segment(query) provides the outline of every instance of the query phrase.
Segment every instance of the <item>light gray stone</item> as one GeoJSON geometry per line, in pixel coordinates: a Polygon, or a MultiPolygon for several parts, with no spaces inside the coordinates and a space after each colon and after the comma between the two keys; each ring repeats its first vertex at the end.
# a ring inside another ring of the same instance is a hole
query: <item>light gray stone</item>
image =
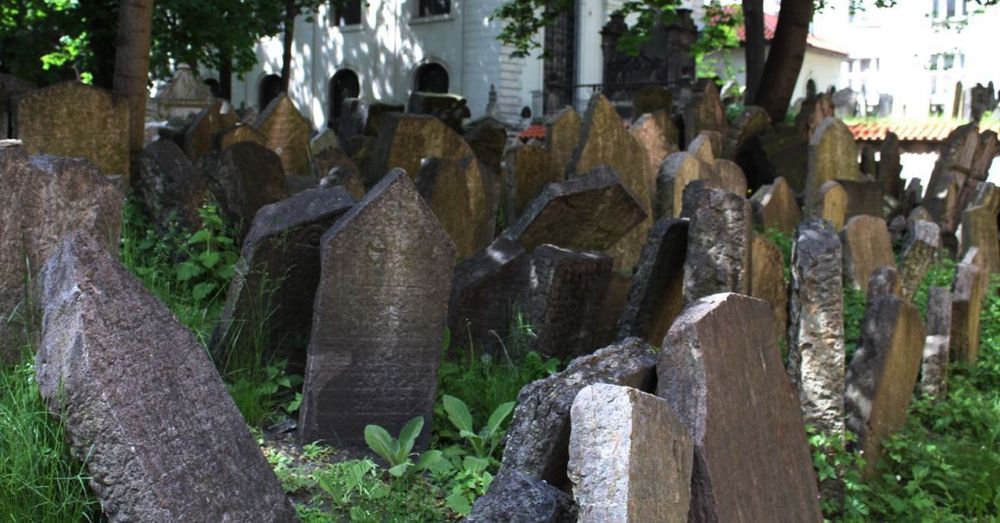
{"type": "Polygon", "coordinates": [[[536,479],[516,470],[505,470],[494,477],[488,492],[476,500],[469,515],[463,520],[469,523],[577,523],[577,508],[570,496],[542,480],[536,479]]]}
{"type": "Polygon", "coordinates": [[[927,328],[922,360],[920,385],[923,393],[942,400],[947,394],[947,389],[949,354],[952,308],[952,298],[950,290],[944,287],[930,287],[927,305],[927,328]]]}
{"type": "Polygon", "coordinates": [[[906,300],[911,301],[934,259],[940,246],[940,230],[937,224],[929,221],[917,220],[908,225],[907,243],[900,258],[899,267],[902,297],[906,300]]]}
{"type": "Polygon", "coordinates": [[[683,218],[689,218],[688,243],[684,274],[684,303],[689,303],[702,297],[721,292],[736,292],[749,295],[751,291],[752,209],[746,199],[723,190],[705,187],[704,182],[698,182],[685,190],[683,218]]]}

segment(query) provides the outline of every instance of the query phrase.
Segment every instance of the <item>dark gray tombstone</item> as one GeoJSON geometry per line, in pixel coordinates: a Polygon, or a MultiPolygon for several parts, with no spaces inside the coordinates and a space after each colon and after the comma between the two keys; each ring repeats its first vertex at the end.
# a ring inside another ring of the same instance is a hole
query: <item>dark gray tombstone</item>
{"type": "Polygon", "coordinates": [[[196,171],[195,167],[177,144],[168,140],[160,140],[152,143],[145,148],[139,158],[139,177],[134,186],[142,205],[148,214],[156,222],[159,232],[169,231],[172,219],[181,227],[191,232],[202,227],[199,210],[205,202],[208,191],[207,181],[196,171]]]}
{"type": "Polygon", "coordinates": [[[702,180],[689,184],[685,191],[683,217],[690,219],[684,275],[684,301],[689,303],[705,296],[721,292],[736,292],[747,295],[751,292],[752,209],[750,203],[744,198],[720,189],[708,188],[702,180]]]}
{"type": "Polygon", "coordinates": [[[280,157],[265,147],[252,142],[239,142],[228,147],[219,153],[214,153],[207,155],[200,165],[202,173],[209,181],[210,187],[224,214],[230,222],[238,225],[240,240],[249,227],[258,210],[266,205],[280,201],[289,196],[280,157]]]}
{"type": "Polygon", "coordinates": [[[688,238],[688,221],[664,218],[657,221],[650,231],[647,243],[643,250],[629,289],[626,305],[618,321],[618,338],[633,336],[640,337],[650,344],[659,345],[673,321],[683,308],[683,280],[688,238]]]}

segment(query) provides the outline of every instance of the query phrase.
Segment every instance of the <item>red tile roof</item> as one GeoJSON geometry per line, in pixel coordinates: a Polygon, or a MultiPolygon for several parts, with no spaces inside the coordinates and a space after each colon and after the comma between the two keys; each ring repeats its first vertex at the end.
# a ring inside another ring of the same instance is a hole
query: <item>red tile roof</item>
{"type": "MultiPolygon", "coordinates": [[[[892,122],[862,122],[848,125],[856,141],[882,141],[889,131],[895,133],[900,141],[930,141],[939,142],[944,141],[952,130],[967,122],[944,120],[928,120],[924,121],[892,122]]],[[[980,132],[990,130],[1000,133],[1000,121],[980,125],[980,132]]]]}
{"type": "MultiPolygon", "coordinates": [[[[841,54],[845,56],[849,54],[847,50],[825,39],[816,36],[810,33],[807,37],[807,45],[819,49],[841,54]]],[[[774,37],[778,21],[778,15],[764,13],[764,33],[765,41],[770,42],[774,37]]],[[[746,32],[744,24],[740,24],[736,27],[737,35],[741,43],[746,42],[746,32]]],[[[729,9],[734,10],[741,9],[740,6],[730,6],[729,9]]]]}
{"type": "Polygon", "coordinates": [[[545,125],[535,124],[530,126],[523,131],[519,134],[519,138],[525,141],[529,140],[534,139],[544,140],[546,135],[546,130],[545,125]]]}

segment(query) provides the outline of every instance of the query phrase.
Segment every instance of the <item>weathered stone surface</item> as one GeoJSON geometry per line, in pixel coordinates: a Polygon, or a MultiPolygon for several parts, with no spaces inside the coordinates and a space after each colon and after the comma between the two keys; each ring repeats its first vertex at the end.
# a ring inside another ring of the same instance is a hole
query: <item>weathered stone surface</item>
{"type": "Polygon", "coordinates": [[[982,303],[988,287],[988,274],[985,268],[985,257],[974,247],[968,251],[957,266],[952,286],[952,314],[950,348],[951,360],[973,364],[978,358],[980,335],[980,320],[982,303]]]}
{"type": "Polygon", "coordinates": [[[439,119],[456,132],[461,132],[463,119],[469,115],[469,110],[467,106],[467,100],[461,96],[449,93],[437,93],[412,91],[407,103],[407,113],[431,115],[439,119]]]}
{"type": "Polygon", "coordinates": [[[761,226],[762,230],[776,229],[787,235],[792,235],[802,218],[800,209],[790,186],[783,177],[777,177],[772,184],[762,186],[753,196],[750,200],[754,210],[755,223],[761,226]]]}
{"type": "Polygon", "coordinates": [[[912,301],[914,295],[935,257],[940,246],[940,235],[938,226],[934,222],[918,220],[909,224],[906,245],[900,258],[899,267],[902,296],[906,301],[912,301]]]}
{"type": "MultiPolygon", "coordinates": [[[[394,169],[320,239],[321,275],[315,299],[298,433],[303,441],[326,440],[340,447],[364,447],[363,430],[367,424],[379,424],[395,435],[413,416],[424,416],[428,427],[432,417],[443,333],[446,323],[455,252],[453,244],[404,171],[394,169]]],[[[426,430],[418,443],[422,446],[428,438],[426,430]]]]}
{"type": "Polygon", "coordinates": [[[546,243],[573,250],[607,250],[647,217],[643,206],[637,198],[619,179],[614,170],[606,166],[601,166],[588,173],[564,182],[549,184],[526,208],[519,219],[504,232],[503,237],[520,242],[528,251],[546,243]]]}
{"type": "Polygon", "coordinates": [[[994,159],[1000,152],[1000,144],[996,131],[988,130],[980,133],[978,145],[972,159],[970,173],[972,178],[978,180],[987,180],[990,169],[994,159]]]}
{"type": "Polygon", "coordinates": [[[418,191],[431,208],[434,214],[455,245],[457,254],[460,259],[468,258],[493,240],[495,214],[489,214],[480,164],[474,156],[468,156],[458,161],[439,158],[429,158],[422,163],[415,180],[418,191]]]}
{"type": "Polygon", "coordinates": [[[546,120],[546,146],[552,153],[556,167],[564,174],[569,166],[580,141],[582,122],[580,115],[571,107],[565,107],[554,116],[546,120]]]}
{"type": "Polygon", "coordinates": [[[842,268],[842,246],[837,234],[826,222],[819,220],[808,220],[799,227],[793,248],[792,259],[792,286],[790,296],[790,324],[788,334],[788,373],[798,390],[805,422],[828,434],[843,433],[843,398],[845,366],[844,355],[842,268]]]}
{"type": "Polygon", "coordinates": [[[821,521],[817,487],[804,427],[794,392],[782,369],[780,351],[774,337],[770,306],[761,300],[729,293],[706,297],[688,306],[666,336],[657,366],[658,394],[670,403],[693,438],[695,451],[689,521],[769,521],[777,518],[790,521],[821,521]]]}
{"type": "Polygon", "coordinates": [[[618,321],[618,338],[636,336],[653,345],[659,345],[673,321],[683,308],[683,278],[688,239],[688,222],[670,218],[661,218],[650,230],[647,243],[643,250],[629,289],[626,304],[618,321]]]}
{"type": "Polygon", "coordinates": [[[207,156],[200,166],[204,177],[208,179],[213,194],[231,223],[236,224],[240,232],[247,230],[258,210],[265,205],[285,199],[288,195],[280,159],[277,155],[268,149],[252,142],[239,142],[220,152],[207,156]]]}
{"type": "Polygon", "coordinates": [[[214,150],[220,151],[233,144],[248,141],[266,147],[266,137],[259,131],[251,125],[240,122],[237,123],[221,131],[214,136],[214,150]]]}
{"type": "Polygon", "coordinates": [[[852,217],[840,232],[844,261],[844,273],[847,281],[856,289],[866,293],[869,280],[874,270],[879,267],[894,265],[895,261],[892,249],[892,244],[886,223],[882,218],[865,215],[852,217]]]}
{"type": "Polygon", "coordinates": [[[749,140],[746,156],[740,159],[740,164],[747,176],[750,188],[754,189],[771,182],[778,177],[784,177],[795,192],[802,192],[805,188],[809,153],[808,140],[793,126],[779,123],[749,140]]]}
{"type": "Polygon", "coordinates": [[[826,117],[812,134],[809,143],[808,168],[805,187],[805,204],[806,214],[811,217],[821,216],[820,211],[822,204],[821,189],[826,182],[839,179],[844,180],[860,180],[860,174],[857,161],[858,154],[852,133],[843,122],[833,117],[826,117]]]}
{"type": "Polygon", "coordinates": [[[313,174],[309,159],[311,125],[308,119],[300,113],[293,102],[286,94],[282,93],[268,104],[255,121],[254,127],[266,137],[266,146],[279,156],[286,176],[309,176],[313,174]]]}
{"type": "Polygon", "coordinates": [[[846,195],[845,218],[849,219],[855,216],[866,215],[879,217],[883,216],[884,197],[883,188],[880,182],[864,180],[837,180],[838,184],[842,186],[846,195]]]}
{"type": "Polygon", "coordinates": [[[820,190],[818,206],[813,214],[806,213],[806,216],[821,218],[829,222],[837,230],[843,228],[847,217],[847,193],[841,184],[835,181],[830,181],[825,183],[820,190]]]}
{"type": "Polygon", "coordinates": [[[26,295],[25,282],[31,280],[65,235],[75,230],[85,230],[97,237],[116,253],[118,247],[124,191],[120,185],[105,177],[87,159],[44,156],[29,157],[18,141],[0,141],[0,250],[0,364],[12,362],[21,356],[21,324],[24,320],[17,312],[24,306],[23,301],[26,295]]]}
{"type": "Polygon", "coordinates": [[[594,384],[586,387],[578,393],[572,405],[568,473],[573,485],[574,497],[579,507],[579,522],[647,521],[687,523],[690,503],[691,475],[693,463],[693,449],[691,437],[666,400],[631,388],[607,384],[594,384]]]}
{"type": "Polygon", "coordinates": [[[182,139],[184,152],[191,158],[192,162],[196,163],[213,150],[214,140],[217,135],[236,125],[239,121],[231,106],[225,100],[215,100],[212,104],[201,111],[185,131],[182,139]]]}
{"type": "Polygon", "coordinates": [[[433,157],[457,161],[470,157],[475,158],[474,152],[460,135],[434,116],[387,113],[383,118],[376,142],[373,144],[369,167],[365,175],[367,185],[374,184],[393,168],[401,168],[412,177],[417,176],[423,158],[433,157]]]}
{"type": "MultiPolygon", "coordinates": [[[[342,187],[356,198],[360,199],[365,196],[366,191],[359,171],[353,171],[348,168],[338,167],[333,167],[318,183],[319,187],[329,187],[338,186],[342,187]]],[[[290,180],[286,176],[286,181],[290,180]]]]}
{"type": "Polygon", "coordinates": [[[310,144],[313,172],[320,178],[327,176],[333,168],[339,168],[351,179],[357,179],[360,183],[361,175],[359,168],[346,152],[340,147],[338,137],[331,129],[327,129],[311,140],[310,144]]]}
{"type": "Polygon", "coordinates": [[[574,252],[551,245],[541,245],[530,254],[528,276],[517,299],[519,307],[536,334],[531,346],[538,352],[548,356],[567,359],[591,352],[596,349],[596,337],[600,314],[607,295],[612,275],[612,259],[598,252],[574,252]]]}
{"type": "Polygon", "coordinates": [[[877,267],[871,274],[868,281],[867,296],[869,300],[876,296],[889,294],[899,296],[901,295],[901,287],[898,271],[894,265],[877,267]]]}
{"type": "Polygon", "coordinates": [[[0,73],[0,140],[5,140],[11,138],[11,100],[18,95],[32,90],[36,87],[30,82],[23,80],[11,75],[0,73]]]}
{"type": "Polygon", "coordinates": [[[494,478],[487,493],[476,500],[470,514],[463,520],[469,523],[493,523],[497,522],[522,523],[577,523],[577,508],[570,496],[542,480],[536,479],[516,470],[505,470],[494,478]]]}
{"type": "Polygon", "coordinates": [[[922,358],[920,386],[923,393],[942,400],[947,394],[947,386],[952,310],[952,298],[950,290],[944,287],[930,287],[927,305],[927,315],[926,335],[922,358]]]}
{"type": "Polygon", "coordinates": [[[464,137],[480,163],[491,172],[497,174],[501,173],[501,165],[504,158],[504,152],[508,142],[508,131],[504,125],[491,117],[487,117],[472,124],[470,128],[465,132],[464,137]]]}
{"type": "Polygon", "coordinates": [[[749,141],[772,127],[769,115],[763,108],[756,106],[746,106],[730,127],[725,138],[725,143],[721,157],[727,159],[738,161],[746,154],[749,141]]]}
{"type": "Polygon", "coordinates": [[[679,152],[668,155],[660,167],[656,181],[656,196],[654,204],[654,215],[657,219],[662,218],[679,218],[683,209],[683,198],[684,190],[688,184],[697,180],[711,180],[713,176],[712,167],[690,152],[679,152]]]}
{"type": "Polygon", "coordinates": [[[956,230],[962,209],[959,206],[959,195],[968,178],[979,141],[978,129],[975,123],[969,123],[953,130],[945,141],[931,175],[922,205],[927,208],[934,220],[941,228],[943,232],[952,232],[956,230]]]}
{"type": "Polygon", "coordinates": [[[735,162],[728,160],[722,159],[716,161],[716,177],[719,187],[741,197],[746,198],[748,193],[748,187],[746,178],[741,168],[735,162]]]}
{"type": "Polygon", "coordinates": [[[649,345],[636,338],[629,338],[619,343],[599,350],[593,354],[576,358],[560,373],[529,384],[521,389],[506,437],[501,472],[517,470],[532,478],[544,480],[566,492],[570,487],[567,471],[568,449],[571,427],[570,410],[577,393],[589,384],[606,383],[631,387],[647,392],[654,388],[656,358],[649,345]]]}
{"type": "Polygon", "coordinates": [[[802,103],[799,113],[796,115],[795,124],[799,131],[802,135],[808,137],[812,136],[816,129],[821,126],[824,120],[830,117],[834,117],[834,108],[832,97],[826,94],[814,95],[816,94],[809,94],[807,89],[807,97],[802,103]]]}
{"type": "Polygon", "coordinates": [[[505,165],[508,188],[507,216],[510,221],[516,220],[531,201],[539,195],[546,185],[563,180],[565,175],[562,170],[556,167],[556,163],[551,152],[543,146],[536,144],[525,144],[516,146],[507,150],[505,154],[505,165]]]}
{"type": "Polygon", "coordinates": [[[721,141],[718,132],[708,131],[702,131],[687,145],[687,151],[714,168],[717,150],[715,146],[716,140],[721,141]]]}
{"type": "Polygon", "coordinates": [[[775,337],[779,342],[786,337],[788,322],[788,286],[785,280],[783,255],[775,244],[762,235],[754,234],[752,240],[751,259],[752,271],[750,296],[763,300],[770,304],[775,320],[775,337]]]}
{"type": "Polygon", "coordinates": [[[275,351],[276,355],[287,360],[297,374],[305,368],[308,336],[313,315],[313,302],[320,279],[320,262],[319,243],[321,236],[355,203],[355,199],[342,188],[318,188],[304,191],[282,201],[262,207],[257,213],[244,241],[240,258],[228,291],[227,301],[212,341],[212,350],[220,361],[226,361],[230,351],[246,350],[251,346],[249,340],[260,335],[265,346],[275,351]]]}
{"type": "Polygon", "coordinates": [[[684,288],[683,292],[685,303],[690,303],[702,297],[721,292],[736,292],[750,295],[751,287],[752,212],[749,202],[744,198],[722,190],[705,187],[703,182],[698,182],[685,190],[683,217],[690,219],[688,234],[688,245],[684,268],[684,288]]]}
{"type": "Polygon", "coordinates": [[[669,118],[664,112],[655,114],[644,114],[631,124],[629,132],[632,136],[646,151],[647,166],[645,172],[649,186],[651,199],[655,194],[656,175],[666,156],[677,151],[676,138],[677,132],[669,118]],[[669,130],[663,125],[670,125],[669,130]]]}
{"type": "Polygon", "coordinates": [[[646,114],[651,114],[660,111],[671,114],[673,106],[673,97],[671,92],[667,89],[661,86],[647,86],[638,90],[633,97],[633,105],[632,116],[637,119],[646,114]]]}
{"type": "Polygon", "coordinates": [[[186,65],[179,65],[168,83],[161,89],[153,100],[157,112],[160,117],[165,119],[199,112],[213,103],[214,99],[211,88],[203,82],[192,68],[186,65]]]}
{"type": "Polygon", "coordinates": [[[147,146],[139,158],[139,177],[134,186],[147,215],[153,218],[161,232],[169,231],[172,218],[181,227],[189,231],[193,231],[201,227],[201,220],[198,211],[205,202],[208,191],[208,185],[205,179],[201,177],[183,151],[173,141],[159,140],[147,146]]]}
{"type": "Polygon", "coordinates": [[[341,116],[338,123],[337,134],[344,144],[350,143],[354,138],[364,136],[375,136],[381,127],[386,115],[394,113],[402,113],[406,107],[401,104],[391,104],[380,102],[368,102],[353,98],[343,100],[341,116]]]}
{"type": "Polygon", "coordinates": [[[879,159],[877,170],[876,179],[882,183],[884,193],[900,201],[903,197],[905,180],[900,176],[902,172],[901,157],[901,152],[898,137],[894,132],[887,132],[880,148],[879,159]]]}
{"type": "Polygon", "coordinates": [[[90,235],[75,232],[58,247],[42,271],[41,280],[44,320],[36,367],[38,386],[50,409],[64,421],[74,453],[87,463],[92,487],[110,521],[296,521],[295,513],[204,349],[163,304],[153,296],[90,235]]]}
{"type": "Polygon", "coordinates": [[[685,144],[690,144],[702,131],[707,130],[717,131],[725,135],[727,126],[724,109],[722,105],[719,92],[713,81],[704,81],[695,89],[698,89],[686,106],[683,114],[685,133],[685,144]]]}
{"type": "Polygon", "coordinates": [[[998,245],[998,213],[996,208],[986,205],[976,205],[966,209],[962,214],[961,243],[963,254],[972,248],[977,248],[983,256],[987,273],[1000,273],[1000,245],[998,245]]]}
{"type": "Polygon", "coordinates": [[[858,445],[867,459],[866,474],[872,473],[881,453],[881,441],[904,426],[920,366],[925,330],[918,310],[909,302],[894,296],[878,296],[868,303],[862,325],[859,345],[848,370],[844,398],[847,428],[859,437],[858,445]]]}
{"type": "Polygon", "coordinates": [[[77,82],[65,82],[15,96],[12,101],[13,137],[21,140],[27,155],[46,154],[67,157],[82,157],[88,159],[106,175],[120,175],[128,177],[128,139],[129,117],[127,102],[124,98],[107,91],[77,82]]]}

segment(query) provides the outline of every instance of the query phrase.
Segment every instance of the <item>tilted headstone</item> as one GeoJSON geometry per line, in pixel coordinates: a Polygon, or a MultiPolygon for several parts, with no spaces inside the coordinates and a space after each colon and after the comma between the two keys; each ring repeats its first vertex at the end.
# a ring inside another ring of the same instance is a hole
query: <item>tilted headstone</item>
{"type": "Polygon", "coordinates": [[[212,104],[199,112],[194,121],[187,128],[184,133],[182,142],[184,151],[195,164],[213,150],[215,137],[236,125],[239,121],[231,106],[225,100],[215,100],[212,104]]]}
{"type": "Polygon", "coordinates": [[[706,130],[716,131],[725,134],[727,129],[727,123],[719,92],[713,81],[707,80],[695,88],[699,89],[685,107],[683,115],[685,131],[685,144],[691,143],[700,132],[706,130]]]}
{"type": "Polygon", "coordinates": [[[25,307],[26,283],[34,279],[39,269],[64,236],[75,230],[89,231],[117,254],[124,192],[121,186],[105,176],[89,161],[79,158],[63,158],[42,155],[29,157],[19,141],[0,141],[0,264],[0,364],[13,362],[22,356],[22,336],[24,319],[18,314],[25,307]]]}
{"type": "Polygon", "coordinates": [[[673,321],[680,313],[683,307],[683,278],[688,239],[688,222],[670,218],[662,218],[656,222],[650,231],[647,243],[643,250],[629,289],[626,304],[618,321],[618,338],[636,336],[653,345],[659,345],[673,321]]]}
{"type": "Polygon", "coordinates": [[[669,402],[693,438],[695,455],[692,482],[690,521],[768,521],[778,517],[791,521],[821,521],[817,486],[802,418],[794,392],[782,368],[780,351],[774,336],[770,305],[760,300],[729,292],[703,298],[689,305],[671,328],[664,341],[657,365],[658,395],[669,402]]]}
{"type": "Polygon", "coordinates": [[[541,145],[528,143],[511,148],[506,151],[504,165],[508,186],[507,218],[511,221],[516,220],[532,200],[539,195],[546,185],[564,180],[564,171],[558,168],[551,152],[541,145]]]}
{"type": "Polygon", "coordinates": [[[861,157],[860,165],[859,166],[862,173],[867,176],[873,178],[877,175],[877,164],[874,149],[870,146],[866,145],[861,147],[860,151],[861,157]]]}
{"type": "Polygon", "coordinates": [[[971,364],[976,362],[979,353],[981,308],[988,286],[988,273],[986,269],[984,256],[974,247],[968,251],[956,267],[952,288],[952,314],[950,348],[951,360],[971,364]]]}
{"type": "Polygon", "coordinates": [[[950,290],[945,287],[930,287],[927,305],[926,320],[927,318],[926,333],[922,357],[920,388],[923,393],[942,400],[947,394],[948,369],[952,311],[952,296],[950,290]]]}
{"type": "Polygon", "coordinates": [[[783,255],[774,243],[762,235],[754,234],[752,241],[751,264],[752,268],[751,287],[750,295],[763,300],[770,304],[775,318],[775,336],[778,341],[784,340],[787,334],[788,318],[788,286],[785,280],[783,255]]]}
{"type": "Polygon", "coordinates": [[[830,117],[834,117],[834,107],[832,97],[826,94],[814,95],[807,94],[795,119],[795,124],[801,134],[807,137],[811,137],[817,128],[820,127],[825,119],[830,117]]]}
{"type": "Polygon", "coordinates": [[[198,211],[205,203],[209,193],[207,181],[199,174],[192,163],[176,143],[168,140],[158,140],[148,145],[139,157],[139,177],[133,185],[146,212],[156,222],[160,233],[170,230],[170,221],[175,220],[180,227],[188,231],[193,231],[201,227],[201,219],[198,211]]]}
{"type": "Polygon", "coordinates": [[[338,168],[348,174],[349,178],[360,180],[361,172],[349,155],[340,146],[339,139],[332,129],[326,129],[311,140],[310,145],[310,153],[312,160],[313,170],[319,178],[327,176],[333,168],[338,168]]]}
{"type": "Polygon", "coordinates": [[[582,125],[582,119],[573,107],[566,107],[552,117],[546,119],[546,146],[552,153],[556,166],[561,173],[565,173],[579,144],[582,125]]]}
{"type": "Polygon", "coordinates": [[[242,240],[242,232],[246,232],[260,207],[285,199],[288,195],[280,159],[277,155],[268,149],[252,142],[239,142],[218,153],[214,153],[206,157],[200,166],[204,177],[208,179],[212,191],[229,223],[236,224],[242,240]]]}
{"type": "Polygon", "coordinates": [[[844,319],[841,242],[836,233],[827,223],[820,220],[809,220],[799,227],[793,246],[790,303],[790,325],[788,333],[788,373],[798,390],[805,422],[828,434],[842,434],[844,408],[841,393],[844,387],[845,372],[843,323],[844,319]]]}
{"type": "Polygon", "coordinates": [[[504,153],[508,140],[508,134],[507,127],[497,120],[489,117],[472,124],[463,135],[465,139],[481,164],[493,173],[497,174],[501,173],[501,165],[504,158],[504,153]]]}
{"type": "Polygon", "coordinates": [[[684,302],[690,303],[702,297],[721,292],[737,292],[741,294],[750,294],[751,288],[752,213],[750,204],[746,199],[722,190],[705,187],[703,182],[696,182],[685,189],[683,217],[690,220],[688,231],[688,245],[684,268],[684,302]]]}
{"type": "Polygon", "coordinates": [[[996,132],[992,130],[986,130],[981,133],[979,137],[979,142],[971,163],[971,178],[978,180],[985,181],[988,177],[993,160],[1000,152],[1000,143],[996,132]]]}
{"type": "Polygon", "coordinates": [[[492,523],[501,521],[513,523],[577,523],[577,508],[570,496],[542,480],[536,479],[516,470],[506,470],[496,475],[491,482],[489,491],[475,501],[469,515],[462,520],[468,523],[492,523]]]}
{"type": "Polygon", "coordinates": [[[492,241],[495,227],[495,214],[490,213],[483,183],[483,175],[479,161],[473,156],[468,156],[458,161],[440,158],[425,159],[414,180],[419,193],[429,205],[435,216],[454,243],[459,260],[468,258],[492,241]]]}
{"type": "Polygon", "coordinates": [[[867,299],[870,300],[875,296],[884,295],[892,295],[901,296],[901,285],[899,279],[899,273],[894,264],[876,268],[871,274],[868,281],[867,299]]]}
{"type": "Polygon", "coordinates": [[[699,180],[713,180],[712,167],[690,152],[679,152],[668,155],[660,167],[656,181],[656,189],[654,207],[654,215],[657,219],[662,218],[679,218],[683,209],[683,199],[684,189],[692,182],[699,180]]]}
{"type": "Polygon", "coordinates": [[[968,178],[979,141],[979,132],[975,123],[969,123],[956,128],[951,132],[943,145],[930,177],[922,205],[927,209],[944,232],[952,232],[956,230],[962,209],[959,208],[959,195],[968,178]]]}
{"type": "Polygon", "coordinates": [[[902,171],[901,158],[901,151],[898,136],[892,132],[887,132],[880,148],[876,179],[882,183],[884,194],[899,200],[903,199],[904,185],[905,181],[901,176],[902,171]]]}
{"type": "Polygon", "coordinates": [[[882,218],[864,215],[852,217],[840,232],[840,237],[843,249],[845,278],[855,289],[866,293],[869,280],[873,271],[879,267],[896,264],[892,248],[892,244],[886,223],[882,218]]]}
{"type": "Polygon", "coordinates": [[[569,447],[568,473],[573,485],[574,498],[579,507],[579,521],[599,523],[614,521],[647,521],[687,523],[690,503],[691,475],[694,456],[691,436],[666,400],[631,388],[607,384],[594,384],[586,387],[577,394],[571,409],[572,426],[569,447]]]}
{"type": "Polygon", "coordinates": [[[313,316],[313,303],[320,276],[319,239],[355,202],[354,198],[341,188],[318,188],[302,192],[279,202],[264,206],[257,213],[245,238],[218,327],[212,341],[212,349],[217,361],[226,361],[231,351],[248,350],[252,345],[250,341],[257,337],[280,358],[287,360],[294,373],[300,373],[305,368],[308,337],[313,316]]]}
{"type": "Polygon", "coordinates": [[[858,445],[867,461],[866,474],[872,473],[880,455],[882,441],[904,425],[920,367],[925,330],[918,309],[900,297],[883,295],[876,297],[868,303],[862,323],[859,345],[848,370],[844,398],[847,428],[858,436],[858,445]]]}
{"type": "Polygon", "coordinates": [[[77,82],[64,82],[15,96],[11,102],[13,113],[13,137],[21,140],[28,155],[45,154],[67,157],[82,157],[88,159],[106,175],[120,175],[128,177],[129,147],[128,143],[129,113],[126,99],[108,91],[77,82]]]}
{"type": "Polygon", "coordinates": [[[433,157],[458,161],[468,157],[476,158],[474,152],[460,135],[437,118],[425,115],[387,113],[383,118],[376,141],[373,145],[368,170],[365,174],[366,184],[371,185],[378,181],[393,168],[401,168],[412,177],[416,177],[423,159],[433,157]]]}
{"type": "MultiPolygon", "coordinates": [[[[647,165],[646,172],[648,176],[655,176],[666,156],[677,151],[676,138],[676,130],[672,131],[675,136],[670,137],[670,131],[664,128],[664,123],[673,126],[665,112],[656,114],[645,114],[632,123],[628,133],[643,147],[646,153],[647,165]]],[[[652,192],[655,188],[655,179],[652,179],[650,187],[652,192]]],[[[651,192],[651,197],[655,193],[651,192]]]]}
{"type": "Polygon", "coordinates": [[[853,136],[847,126],[841,121],[832,116],[824,119],[811,135],[809,145],[808,168],[805,187],[805,205],[806,215],[813,217],[820,216],[821,202],[821,188],[826,182],[838,179],[849,180],[860,180],[860,174],[857,161],[858,154],[853,136]]]}
{"type": "Polygon", "coordinates": [[[520,217],[502,234],[505,238],[520,242],[524,248],[530,250],[545,243],[549,243],[566,249],[604,251],[608,249],[646,218],[646,212],[638,199],[619,179],[614,170],[606,166],[601,166],[588,173],[564,182],[549,184],[526,208],[520,217]]]}
{"type": "MultiPolygon", "coordinates": [[[[299,436],[302,441],[325,440],[344,448],[364,447],[364,426],[376,423],[395,435],[412,417],[423,416],[428,427],[433,415],[442,338],[445,331],[455,252],[454,246],[405,172],[394,169],[328,231],[320,239],[321,275],[316,294],[299,422],[299,436]]],[[[424,431],[417,446],[426,445],[429,431],[424,431]]]]}
{"type": "Polygon", "coordinates": [[[1000,245],[998,245],[998,208],[987,205],[975,205],[962,212],[961,243],[963,253],[972,248],[977,248],[983,256],[987,274],[1000,273],[1000,245]]]}
{"type": "Polygon", "coordinates": [[[725,143],[722,154],[722,158],[728,159],[740,162],[748,152],[747,148],[751,139],[771,128],[771,119],[763,108],[756,106],[746,106],[730,127],[725,138],[725,143]]]}
{"type": "Polygon", "coordinates": [[[87,463],[92,490],[100,498],[102,511],[112,521],[296,521],[295,512],[213,365],[194,335],[180,324],[164,304],[148,292],[92,235],[75,232],[56,248],[41,274],[41,300],[44,310],[41,340],[36,358],[36,378],[50,411],[62,419],[75,456],[87,463]]]}
{"type": "Polygon", "coordinates": [[[715,161],[718,155],[719,148],[716,144],[721,143],[721,137],[717,131],[701,131],[688,145],[686,150],[703,161],[714,167],[715,161]]]}
{"type": "Polygon", "coordinates": [[[801,211],[791,188],[783,177],[777,177],[772,184],[762,186],[750,199],[754,212],[755,223],[764,230],[775,229],[787,235],[792,235],[802,218],[801,211]]]}
{"type": "Polygon", "coordinates": [[[393,113],[402,113],[405,109],[405,105],[379,102],[368,102],[353,98],[348,98],[343,101],[341,115],[338,124],[337,131],[338,137],[342,140],[344,145],[349,144],[355,137],[370,136],[375,136],[379,130],[386,115],[393,113]]]}
{"type": "Polygon", "coordinates": [[[310,135],[312,127],[308,119],[301,114],[287,94],[282,93],[268,104],[255,121],[254,127],[266,137],[266,146],[279,156],[286,176],[313,176],[310,161],[310,135]]]}
{"type": "Polygon", "coordinates": [[[847,216],[847,194],[843,186],[836,181],[827,181],[820,190],[819,197],[818,206],[815,210],[815,215],[805,214],[805,216],[810,217],[821,218],[829,222],[836,230],[840,230],[845,224],[847,216]]]}
{"type": "Polygon", "coordinates": [[[806,184],[806,176],[808,169],[809,146],[808,141],[794,126],[780,123],[750,139],[747,145],[747,155],[740,162],[748,178],[749,187],[756,188],[771,182],[778,177],[784,177],[795,192],[804,191],[806,184]]]}
{"type": "Polygon", "coordinates": [[[457,132],[461,132],[463,120],[470,114],[467,105],[467,99],[459,95],[447,93],[437,93],[412,91],[407,103],[407,113],[428,115],[438,118],[449,127],[457,132]]]}
{"type": "Polygon", "coordinates": [[[934,222],[918,220],[908,226],[907,242],[901,255],[899,265],[902,296],[905,300],[912,300],[927,271],[934,260],[940,245],[940,234],[938,226],[934,222]]]}
{"type": "Polygon", "coordinates": [[[11,138],[11,100],[18,95],[32,90],[35,88],[34,84],[11,75],[0,73],[0,140],[5,140],[11,138]]]}

